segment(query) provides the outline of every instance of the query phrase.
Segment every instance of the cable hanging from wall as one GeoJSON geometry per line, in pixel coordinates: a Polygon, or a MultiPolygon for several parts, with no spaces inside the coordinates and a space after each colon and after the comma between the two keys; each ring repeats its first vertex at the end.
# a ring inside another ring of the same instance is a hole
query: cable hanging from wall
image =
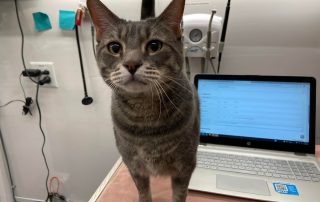
{"type": "Polygon", "coordinates": [[[225,41],[227,30],[229,18],[229,16],[231,5],[231,0],[228,0],[225,12],[225,16],[224,19],[222,32],[220,42],[219,52],[218,63],[217,73],[221,72],[220,71],[220,68],[222,56],[223,51],[224,47],[225,41]]]}
{"type": "MultiPolygon", "coordinates": [[[[24,35],[19,14],[18,4],[17,0],[14,0],[15,10],[18,23],[21,36],[21,58],[23,66],[24,72],[26,75],[32,82],[36,84],[36,89],[37,87],[36,94],[36,105],[38,110],[39,116],[39,128],[41,132],[43,139],[43,141],[41,151],[47,171],[45,185],[47,194],[45,202],[49,200],[49,192],[48,183],[50,172],[49,166],[48,165],[46,156],[44,150],[46,142],[46,136],[43,130],[42,125],[42,114],[40,105],[39,100],[39,93],[40,85],[43,85],[50,82],[50,77],[48,76],[41,78],[41,73],[40,71],[40,76],[32,78],[30,74],[30,70],[26,67],[24,55],[24,35]],[[36,78],[37,80],[33,79],[36,78]]],[[[31,105],[32,101],[32,98],[30,98],[26,97],[26,93],[25,93],[21,80],[21,74],[20,77],[20,83],[26,102],[24,103],[31,105]]],[[[16,201],[14,190],[12,190],[13,192],[13,200],[16,201]]],[[[25,110],[30,110],[27,105],[27,109],[26,107],[25,110]]]]}

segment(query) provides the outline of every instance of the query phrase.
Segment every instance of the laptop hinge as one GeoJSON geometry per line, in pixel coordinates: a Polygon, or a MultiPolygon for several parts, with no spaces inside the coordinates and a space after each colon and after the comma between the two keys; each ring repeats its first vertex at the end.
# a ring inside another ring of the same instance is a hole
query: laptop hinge
{"type": "Polygon", "coordinates": [[[297,156],[307,156],[307,154],[305,153],[295,152],[294,154],[297,156]]]}

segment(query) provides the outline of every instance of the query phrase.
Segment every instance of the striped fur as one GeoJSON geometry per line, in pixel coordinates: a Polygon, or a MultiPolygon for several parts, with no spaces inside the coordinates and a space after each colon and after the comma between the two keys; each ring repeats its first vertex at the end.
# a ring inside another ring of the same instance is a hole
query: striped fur
{"type": "Polygon", "coordinates": [[[98,0],[88,0],[88,7],[97,30],[97,62],[102,76],[106,83],[113,89],[112,102],[112,114],[116,143],[123,160],[127,166],[138,189],[140,202],[152,202],[149,183],[149,176],[172,176],[173,202],[181,202],[186,200],[188,184],[196,163],[196,155],[199,133],[199,105],[196,91],[187,79],[183,67],[183,47],[180,34],[180,24],[184,6],[184,0],[173,0],[166,10],[158,17],[135,22],[127,21],[119,18],[115,15],[98,0]],[[149,43],[154,40],[160,41],[162,45],[159,51],[153,52],[148,49],[149,43]],[[121,51],[116,54],[110,50],[110,44],[115,42],[121,45],[121,51]],[[130,73],[128,63],[139,66],[134,74],[130,73]]]}

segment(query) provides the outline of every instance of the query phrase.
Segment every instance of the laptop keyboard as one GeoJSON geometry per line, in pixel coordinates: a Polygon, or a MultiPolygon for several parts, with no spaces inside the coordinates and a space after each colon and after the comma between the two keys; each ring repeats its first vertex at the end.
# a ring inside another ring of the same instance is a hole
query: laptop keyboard
{"type": "Polygon", "coordinates": [[[307,181],[316,182],[320,182],[320,172],[314,163],[280,160],[264,158],[244,156],[238,155],[209,152],[198,151],[197,160],[197,167],[209,169],[239,173],[278,178],[307,181]]]}

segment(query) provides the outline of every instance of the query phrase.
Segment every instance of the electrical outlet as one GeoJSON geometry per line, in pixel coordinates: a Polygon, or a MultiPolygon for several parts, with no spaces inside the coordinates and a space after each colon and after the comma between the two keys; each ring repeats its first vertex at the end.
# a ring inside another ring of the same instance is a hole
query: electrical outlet
{"type": "Polygon", "coordinates": [[[48,70],[51,81],[50,83],[43,85],[43,87],[47,87],[56,88],[58,87],[58,83],[56,77],[54,69],[54,65],[53,62],[30,62],[31,68],[34,69],[40,69],[41,71],[48,70]]]}

